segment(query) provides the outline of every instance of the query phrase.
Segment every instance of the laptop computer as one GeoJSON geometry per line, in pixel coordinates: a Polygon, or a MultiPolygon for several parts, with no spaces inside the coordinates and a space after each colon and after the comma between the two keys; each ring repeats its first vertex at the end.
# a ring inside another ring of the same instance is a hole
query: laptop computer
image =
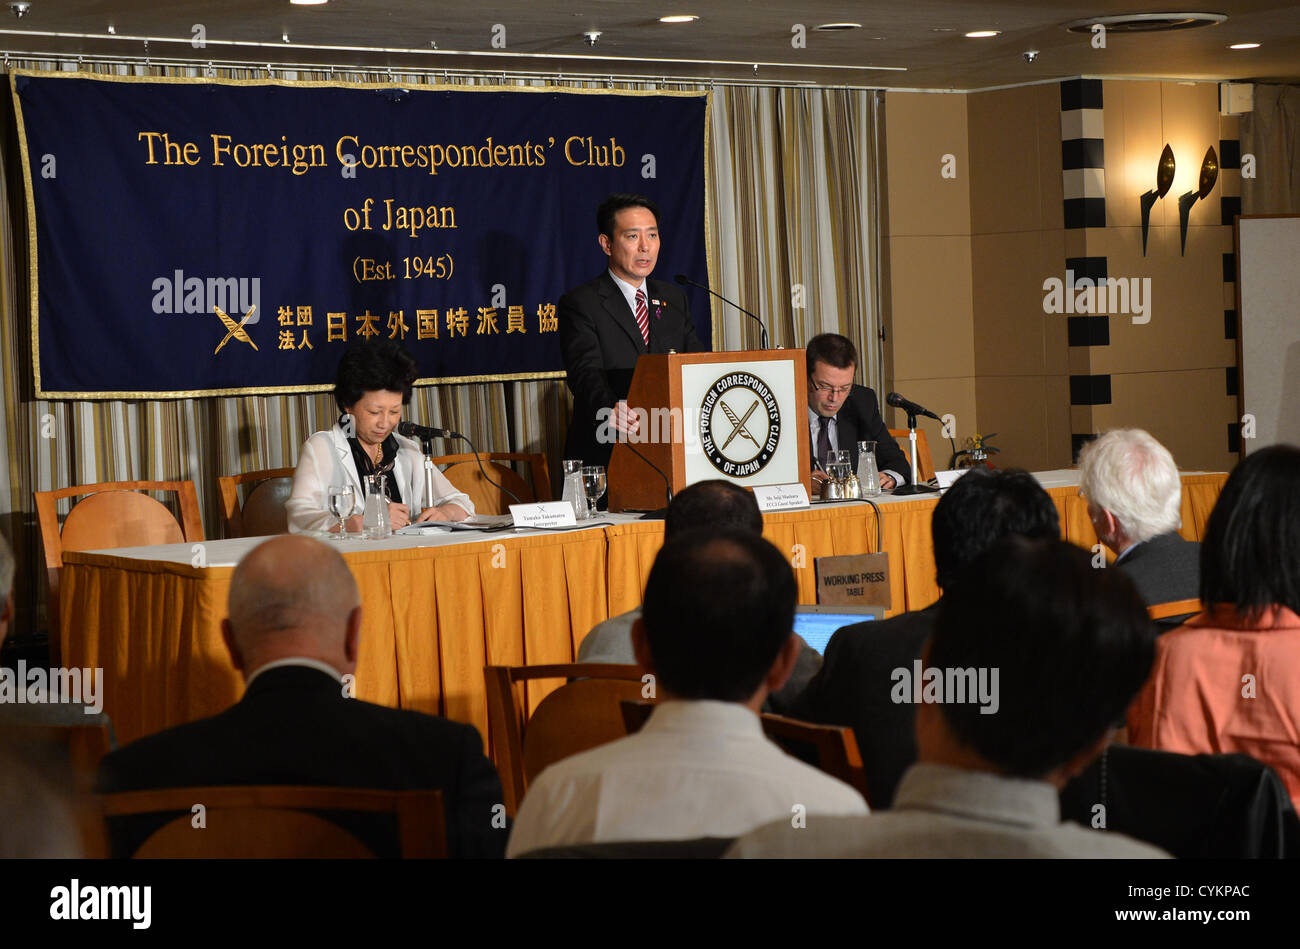
{"type": "Polygon", "coordinates": [[[877,621],[883,618],[884,608],[878,606],[829,605],[796,605],[794,631],[800,635],[811,648],[824,655],[827,644],[835,631],[842,627],[868,621],[877,621]]]}

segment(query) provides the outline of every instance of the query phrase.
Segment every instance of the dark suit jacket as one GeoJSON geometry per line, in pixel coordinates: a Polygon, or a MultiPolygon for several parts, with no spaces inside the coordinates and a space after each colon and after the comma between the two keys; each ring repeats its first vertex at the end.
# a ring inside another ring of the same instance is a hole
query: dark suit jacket
{"type": "Polygon", "coordinates": [[[1199,597],[1200,565],[1200,543],[1186,541],[1175,531],[1152,538],[1131,549],[1127,555],[1115,564],[1133,580],[1146,606],[1199,597]]]}
{"type": "MultiPolygon", "coordinates": [[[[898,445],[888,430],[880,412],[876,395],[871,388],[855,384],[836,416],[837,439],[840,450],[851,450],[852,464],[856,472],[858,461],[858,441],[876,441],[877,468],[881,471],[891,470],[901,475],[904,483],[910,482],[910,463],[907,455],[898,445]]],[[[815,458],[817,442],[813,439],[809,458],[815,458]]]]}
{"type": "Polygon", "coordinates": [[[1178,858],[1258,859],[1300,857],[1300,823],[1285,787],[1273,769],[1250,757],[1241,754],[1187,755],[1115,744],[1061,791],[1061,817],[1086,827],[1093,826],[1096,804],[1105,806],[1105,829],[1156,845],[1178,858]]]}
{"type": "Polygon", "coordinates": [[[613,445],[597,442],[597,412],[610,408],[625,395],[630,375],[640,354],[707,351],[707,346],[697,337],[684,291],[674,284],[651,278],[646,281],[650,344],[647,349],[631,307],[607,271],[595,279],[571,290],[559,299],[557,311],[558,331],[568,385],[574,396],[574,408],[565,448],[565,458],[581,458],[588,464],[607,465],[613,445]],[[623,376],[611,384],[610,372],[623,376]]]}
{"type": "MultiPolygon", "coordinates": [[[[344,697],[340,682],[315,669],[290,666],[270,670],[256,677],[241,700],[223,713],[150,735],[106,756],[101,763],[98,790],[106,792],[194,786],[276,784],[401,790],[443,790],[450,856],[503,856],[509,829],[493,829],[493,807],[504,800],[496,769],[484,755],[476,728],[408,710],[394,709],[344,697]]],[[[396,856],[395,822],[377,815],[357,815],[335,821],[358,835],[382,856],[396,856]]],[[[126,856],[174,815],[148,816],[118,820],[112,830],[113,853],[126,856]]]]}
{"type": "Polygon", "coordinates": [[[913,660],[918,659],[931,633],[937,604],[920,611],[905,613],[889,619],[855,624],[836,631],[827,645],[822,668],[787,714],[810,722],[852,727],[861,752],[872,809],[890,808],[896,788],[904,771],[917,760],[914,706],[891,701],[894,668],[905,667],[911,673],[913,660]]]}

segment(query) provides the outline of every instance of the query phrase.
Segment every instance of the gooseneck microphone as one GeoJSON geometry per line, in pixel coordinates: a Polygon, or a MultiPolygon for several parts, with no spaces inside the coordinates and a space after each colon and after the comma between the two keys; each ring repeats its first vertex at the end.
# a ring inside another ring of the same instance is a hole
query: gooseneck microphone
{"type": "Polygon", "coordinates": [[[771,349],[767,330],[762,320],[753,313],[731,300],[714,291],[706,285],[693,280],[684,274],[679,273],[674,277],[677,283],[684,286],[688,285],[701,289],[715,297],[732,306],[758,323],[761,333],[762,349],[771,349]]]}
{"type": "Polygon", "coordinates": [[[401,421],[397,427],[397,432],[405,437],[426,440],[437,438],[464,438],[459,433],[445,429],[433,428],[419,425],[410,421],[401,421]]]}
{"type": "Polygon", "coordinates": [[[901,409],[910,416],[924,416],[942,422],[942,418],[924,407],[903,397],[898,392],[892,392],[887,395],[886,401],[888,405],[901,409]]]}
{"type": "Polygon", "coordinates": [[[485,470],[478,452],[470,439],[461,433],[450,430],[422,426],[410,421],[401,421],[397,427],[397,433],[405,437],[421,439],[424,456],[425,483],[424,488],[423,508],[433,507],[433,479],[432,440],[436,438],[452,438],[466,441],[474,455],[480,473],[485,480],[513,499],[516,504],[522,503],[515,494],[493,479],[485,470]]]}

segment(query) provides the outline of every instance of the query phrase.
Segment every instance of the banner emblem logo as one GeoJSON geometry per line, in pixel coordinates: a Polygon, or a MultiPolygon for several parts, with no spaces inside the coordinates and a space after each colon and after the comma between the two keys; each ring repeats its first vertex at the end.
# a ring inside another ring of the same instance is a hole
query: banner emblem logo
{"type": "Polygon", "coordinates": [[[219,307],[214,307],[215,312],[227,329],[226,334],[214,351],[214,356],[220,351],[231,338],[247,343],[256,351],[259,349],[243,327],[254,313],[255,307],[251,308],[238,325],[219,307]]]}

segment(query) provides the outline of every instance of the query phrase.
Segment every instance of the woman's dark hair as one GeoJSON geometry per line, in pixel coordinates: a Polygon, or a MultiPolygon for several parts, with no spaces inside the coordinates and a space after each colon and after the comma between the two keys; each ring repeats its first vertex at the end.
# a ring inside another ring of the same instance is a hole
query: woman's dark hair
{"type": "Polygon", "coordinates": [[[1277,444],[1254,452],[1238,465],[1230,475],[1209,518],[1201,546],[1201,600],[1207,606],[1220,603],[1234,603],[1239,615],[1255,620],[1266,607],[1282,605],[1300,614],[1300,447],[1277,444]]]}
{"type": "Polygon", "coordinates": [[[394,340],[352,344],[342,357],[338,366],[334,395],[340,410],[353,405],[367,392],[381,390],[401,392],[403,404],[409,403],[413,383],[418,377],[418,368],[414,358],[394,340]]]}

